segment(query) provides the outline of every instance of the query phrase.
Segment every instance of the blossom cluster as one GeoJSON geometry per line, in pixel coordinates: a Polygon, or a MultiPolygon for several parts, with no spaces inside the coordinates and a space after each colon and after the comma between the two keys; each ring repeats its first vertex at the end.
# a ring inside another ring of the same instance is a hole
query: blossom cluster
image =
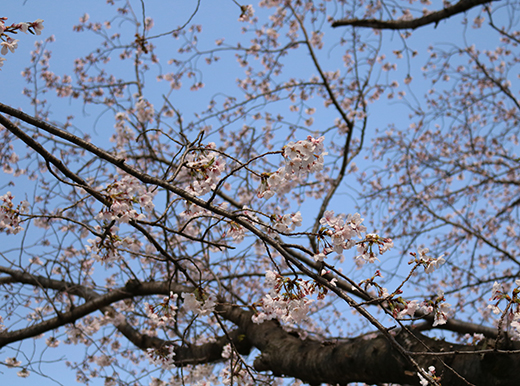
{"type": "Polygon", "coordinates": [[[12,201],[14,197],[11,193],[12,192],[8,192],[0,197],[0,231],[4,231],[8,234],[16,234],[23,229],[20,225],[21,220],[19,214],[27,212],[29,205],[27,201],[23,201],[15,208],[12,201]]]}
{"type": "MultiPolygon", "coordinates": [[[[344,214],[335,215],[333,211],[326,211],[323,218],[320,219],[321,229],[318,236],[319,240],[324,240],[325,246],[323,252],[314,256],[315,261],[323,261],[326,255],[334,251],[341,256],[343,251],[351,248],[356,245],[355,236],[362,240],[362,234],[366,231],[366,227],[362,225],[364,219],[360,217],[359,213],[350,214],[345,218],[344,214]],[[330,241],[325,241],[325,238],[330,238],[330,241]]],[[[380,239],[386,240],[386,249],[390,248],[391,239],[380,239]]],[[[374,235],[372,243],[378,242],[380,236],[374,235]]]]}
{"type": "Polygon", "coordinates": [[[316,138],[308,136],[306,140],[302,140],[288,143],[283,149],[283,156],[285,160],[285,164],[273,173],[263,173],[261,183],[257,196],[260,198],[264,198],[268,199],[274,196],[274,194],[284,194],[291,190],[296,183],[307,177],[309,173],[317,172],[322,170],[324,162],[323,156],[327,154],[324,150],[324,137],[316,138]]]}
{"type": "Polygon", "coordinates": [[[424,266],[425,272],[429,274],[433,272],[434,270],[439,268],[439,267],[446,262],[442,255],[437,258],[433,258],[427,255],[430,249],[426,248],[418,249],[418,257],[414,252],[410,254],[416,258],[409,263],[414,262],[424,266]]]}
{"type": "Polygon", "coordinates": [[[90,254],[93,259],[104,263],[111,264],[119,260],[121,257],[120,250],[128,250],[136,252],[140,249],[141,242],[135,238],[127,237],[122,238],[117,235],[118,227],[114,226],[108,232],[101,237],[97,237],[94,239],[89,239],[86,241],[90,244],[86,246],[86,251],[90,254]]]}
{"type": "Polygon", "coordinates": [[[114,220],[120,223],[127,223],[131,220],[142,220],[146,217],[143,213],[139,213],[133,208],[135,204],[139,204],[140,208],[150,214],[154,208],[153,199],[153,194],[149,192],[144,184],[135,178],[130,176],[124,176],[119,180],[111,184],[105,189],[107,199],[112,202],[109,208],[105,208],[98,214],[97,218],[101,220],[110,221],[114,220]]]}
{"type": "Polygon", "coordinates": [[[116,143],[116,147],[119,156],[125,156],[124,148],[126,144],[130,143],[130,141],[135,140],[135,135],[133,130],[126,123],[128,120],[128,115],[123,112],[118,112],[115,116],[115,120],[116,122],[114,126],[115,132],[110,139],[110,141],[116,143]]]}
{"type": "Polygon", "coordinates": [[[367,234],[364,240],[357,244],[357,250],[359,254],[356,258],[362,259],[367,262],[374,263],[377,259],[377,255],[374,251],[374,249],[377,245],[377,250],[379,255],[381,255],[393,247],[393,241],[389,238],[383,238],[376,234],[367,234]]]}
{"type": "Polygon", "coordinates": [[[434,321],[432,325],[434,327],[438,325],[442,325],[446,323],[448,319],[448,315],[449,309],[451,305],[445,302],[444,294],[443,291],[439,291],[436,298],[432,300],[427,300],[420,303],[416,300],[406,301],[406,305],[404,309],[397,313],[397,318],[402,318],[408,316],[413,317],[416,311],[419,310],[426,314],[434,313],[434,321]]]}
{"type": "Polygon", "coordinates": [[[289,232],[293,231],[297,227],[302,226],[302,217],[300,212],[297,213],[281,215],[272,215],[271,220],[274,229],[280,232],[289,232]]]}
{"type": "Polygon", "coordinates": [[[509,335],[515,340],[520,340],[520,278],[514,281],[516,286],[510,295],[504,291],[502,285],[495,281],[492,288],[492,295],[489,301],[496,301],[496,303],[488,305],[488,308],[492,310],[494,314],[502,314],[507,317],[507,322],[508,320],[510,328],[509,335]],[[498,305],[503,300],[507,301],[508,303],[504,310],[501,310],[498,305]]]}
{"type": "Polygon", "coordinates": [[[258,383],[251,377],[246,368],[245,368],[239,364],[238,366],[227,366],[223,367],[219,374],[222,385],[231,385],[235,384],[243,386],[253,386],[258,383]]]}
{"type": "Polygon", "coordinates": [[[162,369],[167,370],[171,369],[175,367],[175,363],[174,358],[175,354],[173,345],[167,345],[160,348],[147,348],[147,354],[149,358],[151,364],[161,366],[162,369]]]}
{"type": "MultiPolygon", "coordinates": [[[[309,309],[309,305],[314,301],[307,297],[316,292],[316,284],[314,284],[302,279],[295,279],[285,278],[276,272],[268,270],[266,274],[265,282],[268,287],[271,287],[269,293],[264,296],[259,303],[263,311],[258,312],[252,317],[252,321],[258,324],[271,319],[277,319],[287,323],[300,323],[306,319],[309,309]]],[[[324,292],[318,294],[319,299],[324,296],[324,292]]]]}
{"type": "Polygon", "coordinates": [[[188,313],[190,311],[198,315],[205,316],[210,314],[214,312],[216,304],[216,299],[214,295],[209,294],[204,294],[200,295],[200,291],[198,290],[194,293],[182,293],[181,295],[184,300],[183,307],[188,313]]]}
{"type": "MultiPolygon", "coordinates": [[[[29,32],[33,34],[40,35],[44,28],[42,19],[37,19],[36,21],[28,23],[28,22],[15,23],[10,26],[5,26],[6,17],[0,17],[0,38],[1,42],[0,44],[1,48],[0,51],[2,55],[6,55],[9,51],[13,54],[18,46],[19,39],[14,39],[6,33],[17,34],[17,31],[21,31],[25,33],[29,32]]],[[[4,58],[0,58],[0,67],[2,67],[5,60],[4,58]]]]}
{"type": "Polygon", "coordinates": [[[254,10],[252,5],[242,5],[241,8],[241,14],[238,20],[242,22],[246,22],[250,20],[254,15],[254,10]]]}
{"type": "MultiPolygon", "coordinates": [[[[436,370],[434,366],[430,366],[427,373],[429,377],[436,381],[439,380],[439,377],[435,376],[436,372],[436,370]]],[[[420,379],[420,382],[421,386],[428,386],[429,384],[429,382],[422,374],[418,372],[417,374],[420,379]]]]}
{"type": "Polygon", "coordinates": [[[216,147],[215,143],[211,142],[204,149],[190,153],[187,157],[187,161],[185,165],[189,170],[188,174],[193,178],[188,187],[187,190],[194,195],[199,196],[206,194],[216,187],[221,175],[225,171],[226,161],[220,156],[218,152],[212,150],[217,148],[216,147]]]}
{"type": "Polygon", "coordinates": [[[151,103],[147,101],[142,97],[140,97],[136,103],[135,105],[135,109],[138,120],[143,123],[145,122],[149,122],[153,121],[154,113],[154,107],[151,103]]]}
{"type": "MultiPolygon", "coordinates": [[[[242,242],[244,238],[246,233],[246,229],[244,227],[233,221],[228,222],[229,230],[223,236],[231,236],[234,242],[238,244],[242,242]]],[[[254,222],[258,223],[260,221],[257,215],[246,205],[242,208],[241,213],[242,219],[248,222],[254,222]]],[[[300,226],[302,222],[293,224],[296,226],[300,226]]],[[[227,208],[227,206],[221,205],[219,206],[222,207],[227,208]]],[[[281,219],[282,216],[277,217],[275,218],[281,219]]],[[[275,221],[272,216],[272,221],[275,221]]],[[[291,216],[297,216],[296,215],[288,215],[291,216]]]]}
{"type": "Polygon", "coordinates": [[[238,244],[242,242],[244,240],[245,234],[245,228],[235,222],[230,222],[229,226],[230,228],[228,232],[227,231],[227,235],[232,237],[233,241],[238,244]]]}
{"type": "Polygon", "coordinates": [[[156,305],[151,305],[145,302],[145,310],[149,319],[159,327],[167,325],[173,325],[175,321],[176,312],[177,308],[176,304],[178,295],[170,291],[170,295],[164,297],[162,302],[156,305]]]}
{"type": "MultiPolygon", "coordinates": [[[[20,361],[15,357],[7,357],[5,361],[6,365],[8,368],[19,367],[21,366],[21,361],[20,361]]],[[[27,378],[30,374],[30,373],[26,368],[22,368],[21,370],[17,372],[17,375],[22,378],[27,378]]]]}

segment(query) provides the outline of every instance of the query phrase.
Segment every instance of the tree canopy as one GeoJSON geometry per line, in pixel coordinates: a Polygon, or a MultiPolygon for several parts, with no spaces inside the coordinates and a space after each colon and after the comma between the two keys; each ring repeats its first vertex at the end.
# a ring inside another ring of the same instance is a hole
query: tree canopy
{"type": "Polygon", "coordinates": [[[15,22],[0,14],[1,66],[7,67],[25,43],[36,40],[29,62],[21,71],[20,89],[2,93],[0,101],[0,154],[3,170],[0,198],[0,359],[6,371],[22,377],[46,376],[60,383],[60,375],[42,371],[43,357],[75,346],[81,357],[64,361],[79,383],[98,385],[281,385],[286,384],[517,385],[520,360],[520,247],[519,60],[518,4],[514,0],[407,1],[325,0],[321,1],[265,0],[251,4],[230,1],[217,4],[174,2],[168,11],[144,0],[105,1],[105,20],[91,19],[86,2],[71,37],[84,52],[81,57],[52,56],[61,39],[48,33],[47,21],[15,22]],[[26,104],[12,103],[9,95],[20,91],[26,98],[26,104]],[[56,74],[62,63],[68,63],[69,72],[56,74]]]}

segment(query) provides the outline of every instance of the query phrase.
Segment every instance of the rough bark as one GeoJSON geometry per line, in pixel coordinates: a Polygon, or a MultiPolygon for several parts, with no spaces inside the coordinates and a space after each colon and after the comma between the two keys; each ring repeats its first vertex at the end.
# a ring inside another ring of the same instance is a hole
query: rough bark
{"type": "MultiPolygon", "coordinates": [[[[380,331],[349,339],[336,339],[328,341],[318,341],[311,339],[301,339],[298,335],[286,330],[277,321],[269,321],[259,324],[252,323],[253,312],[225,302],[221,299],[216,311],[218,316],[233,324],[237,327],[210,343],[199,345],[191,344],[175,345],[177,365],[222,362],[222,348],[231,341],[241,354],[247,355],[254,346],[261,352],[253,363],[257,371],[271,371],[274,375],[295,377],[311,384],[327,383],[344,385],[350,382],[418,384],[417,371],[380,331]]],[[[416,330],[401,329],[391,332],[398,344],[424,368],[434,365],[443,385],[516,385],[517,369],[520,364],[520,344],[502,339],[498,348],[494,347],[495,340],[491,339],[478,346],[459,345],[427,337],[416,330]]],[[[1,346],[33,336],[65,325],[86,315],[85,310],[107,313],[115,312],[110,304],[124,299],[155,294],[167,295],[171,291],[179,293],[193,289],[165,282],[154,282],[142,283],[129,281],[126,286],[103,295],[83,286],[29,274],[2,267],[1,272],[9,275],[9,281],[42,288],[66,292],[83,298],[85,302],[71,311],[22,330],[0,332],[1,346]]],[[[124,321],[114,325],[124,336],[140,349],[159,348],[172,342],[143,334],[124,321]]]]}

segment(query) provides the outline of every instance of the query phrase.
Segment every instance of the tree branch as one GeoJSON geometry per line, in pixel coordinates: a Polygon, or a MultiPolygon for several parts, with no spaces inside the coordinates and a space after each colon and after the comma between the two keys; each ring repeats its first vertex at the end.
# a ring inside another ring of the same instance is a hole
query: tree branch
{"type": "MultiPolygon", "coordinates": [[[[417,370],[399,353],[383,333],[377,332],[355,338],[321,342],[310,339],[302,339],[287,331],[276,321],[267,321],[258,325],[252,322],[252,312],[220,301],[216,309],[220,316],[239,327],[212,342],[200,345],[180,346],[166,340],[140,333],[124,320],[117,322],[118,318],[114,316],[114,326],[139,349],[158,348],[173,344],[175,348],[177,365],[221,362],[222,349],[231,339],[240,354],[247,355],[254,346],[262,352],[255,360],[254,365],[257,371],[271,371],[276,375],[292,376],[309,383],[345,384],[353,381],[371,383],[385,382],[416,383],[418,378],[416,374],[417,370]]],[[[510,373],[520,364],[520,353],[501,350],[483,350],[482,346],[459,345],[429,338],[415,330],[411,332],[404,329],[392,334],[397,343],[424,368],[434,364],[438,372],[442,372],[442,381],[451,385],[467,385],[454,371],[473,384],[507,385],[506,379],[514,379],[510,373]],[[442,361],[434,358],[436,353],[442,353],[442,361]],[[444,366],[443,362],[449,364],[449,368],[444,366]]],[[[176,293],[189,292],[192,288],[168,282],[150,282],[142,283],[132,280],[124,286],[102,295],[84,286],[31,274],[0,266],[0,271],[9,275],[16,282],[64,292],[84,298],[86,302],[65,313],[36,325],[12,332],[6,331],[0,332],[0,346],[41,334],[72,322],[96,310],[113,315],[117,313],[109,304],[136,296],[167,295],[171,291],[176,293]]],[[[501,349],[520,349],[520,343],[503,341],[508,346],[501,349]]]]}
{"type": "MultiPolygon", "coordinates": [[[[230,307],[219,307],[223,317],[231,321],[244,330],[254,346],[262,352],[254,361],[255,369],[259,371],[271,371],[278,376],[284,375],[298,378],[310,384],[324,383],[345,385],[351,382],[379,383],[418,384],[417,370],[408,364],[383,334],[379,332],[365,335],[355,338],[325,342],[320,342],[309,339],[304,340],[287,332],[275,321],[267,321],[261,324],[256,324],[251,321],[252,312],[230,307]]],[[[484,347],[453,344],[442,340],[429,338],[415,331],[403,330],[394,332],[395,339],[424,368],[435,365],[437,374],[441,376],[442,384],[451,385],[511,385],[511,379],[516,379],[515,369],[520,363],[520,353],[516,352],[487,350],[480,352],[484,347]],[[432,354],[450,352],[443,359],[444,364],[432,354]],[[457,355],[464,352],[468,355],[457,355]]],[[[516,342],[505,342],[508,346],[503,349],[519,349],[520,344],[516,342]]]]}
{"type": "Polygon", "coordinates": [[[489,3],[494,0],[461,0],[454,5],[445,8],[422,17],[409,20],[392,20],[386,21],[375,19],[341,19],[333,22],[332,27],[350,26],[371,28],[380,30],[387,29],[393,30],[414,29],[433,23],[436,25],[441,21],[457,14],[465,12],[479,5],[489,3]]]}
{"type": "MultiPolygon", "coordinates": [[[[30,274],[4,267],[0,267],[0,271],[10,275],[10,283],[15,282],[32,285],[36,287],[55,290],[78,296],[86,300],[84,304],[75,307],[70,311],[62,313],[55,317],[34,325],[14,331],[0,331],[0,348],[14,342],[33,337],[58,328],[75,321],[95,311],[100,311],[113,317],[115,327],[130,341],[137,347],[144,351],[149,348],[158,348],[173,344],[168,341],[141,333],[124,320],[115,317],[117,311],[109,305],[121,300],[139,296],[162,294],[167,295],[171,291],[180,295],[183,292],[192,292],[192,288],[166,282],[140,283],[129,281],[126,286],[102,295],[84,286],[30,274]]],[[[223,360],[222,355],[223,348],[231,339],[240,354],[248,355],[252,347],[248,340],[239,328],[229,332],[227,336],[218,337],[215,341],[199,345],[181,346],[174,344],[176,365],[179,366],[218,362],[223,360]]]]}

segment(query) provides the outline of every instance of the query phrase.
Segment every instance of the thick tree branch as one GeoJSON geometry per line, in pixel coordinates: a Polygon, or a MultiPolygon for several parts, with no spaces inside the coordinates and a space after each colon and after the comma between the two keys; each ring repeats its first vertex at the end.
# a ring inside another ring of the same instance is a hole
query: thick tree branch
{"type": "MultiPolygon", "coordinates": [[[[210,343],[188,347],[175,345],[176,359],[178,365],[221,362],[222,347],[231,339],[241,354],[248,354],[252,346],[256,347],[263,353],[254,361],[257,371],[271,371],[277,375],[294,376],[310,383],[326,382],[343,384],[353,381],[361,381],[369,383],[383,382],[416,383],[416,370],[396,351],[394,346],[379,332],[350,339],[336,340],[332,342],[319,342],[312,340],[303,340],[287,332],[275,320],[257,324],[251,321],[252,312],[221,302],[216,310],[223,318],[235,324],[238,328],[210,343]]],[[[30,274],[0,266],[0,272],[6,273],[16,282],[64,292],[84,298],[86,302],[70,311],[34,326],[12,332],[5,331],[0,334],[0,346],[58,328],[87,314],[99,310],[110,315],[116,312],[109,304],[134,296],[165,295],[172,291],[178,294],[192,290],[191,288],[166,282],[144,282],[130,281],[123,287],[102,295],[84,286],[30,274]]],[[[479,384],[477,379],[487,379],[491,384],[506,385],[499,374],[492,373],[493,366],[502,369],[506,361],[513,366],[520,365],[519,354],[506,356],[504,351],[481,351],[482,347],[456,345],[428,338],[417,331],[413,335],[405,330],[392,335],[397,343],[407,351],[409,355],[415,356],[414,352],[423,352],[416,357],[419,364],[425,368],[436,363],[439,370],[443,364],[431,358],[435,353],[479,351],[480,355],[465,355],[463,359],[455,354],[448,358],[442,358],[450,367],[474,384],[479,384]]],[[[140,349],[160,348],[172,342],[143,334],[124,321],[113,323],[122,334],[140,349]]],[[[444,369],[443,381],[450,379],[449,385],[465,384],[449,370],[444,369]]],[[[520,348],[516,344],[506,349],[520,348]]],[[[505,379],[511,375],[504,374],[505,379]]]]}
{"type": "MultiPolygon", "coordinates": [[[[84,286],[30,274],[0,266],[0,271],[10,275],[11,283],[15,282],[32,285],[44,289],[50,289],[78,296],[87,301],[83,304],[73,307],[70,311],[61,313],[56,317],[44,321],[35,325],[14,331],[0,331],[0,347],[18,341],[36,336],[74,322],[91,313],[98,311],[112,316],[116,328],[130,341],[137,347],[143,350],[150,348],[158,349],[172,343],[168,341],[141,333],[124,320],[116,317],[117,311],[109,305],[118,301],[138,296],[162,294],[167,295],[171,291],[180,295],[183,292],[192,292],[193,288],[166,282],[140,283],[130,280],[125,287],[114,290],[102,295],[84,286]]],[[[174,343],[176,356],[176,365],[181,366],[192,364],[212,363],[222,361],[222,349],[231,339],[234,345],[241,354],[248,355],[251,349],[251,344],[239,328],[229,332],[226,336],[218,337],[215,341],[200,345],[180,346],[174,343]]]]}
{"type": "Polygon", "coordinates": [[[392,20],[386,21],[375,19],[341,19],[333,22],[331,27],[351,26],[360,27],[364,27],[382,30],[383,29],[397,30],[408,29],[415,29],[430,24],[435,23],[436,25],[441,21],[457,14],[465,12],[477,6],[488,3],[494,0],[460,0],[458,3],[422,17],[409,20],[392,20]]]}
{"type": "Polygon", "coordinates": [[[72,307],[69,311],[59,313],[56,317],[48,319],[37,324],[14,331],[4,331],[0,332],[0,348],[10,343],[33,337],[76,321],[89,314],[99,310],[104,312],[109,310],[105,308],[114,303],[140,294],[141,296],[159,293],[164,293],[168,294],[172,291],[179,294],[183,292],[192,292],[191,288],[174,284],[164,283],[163,282],[159,292],[155,286],[126,286],[122,288],[116,289],[102,295],[84,286],[30,274],[4,267],[0,267],[0,271],[7,274],[18,283],[29,284],[42,289],[50,289],[78,296],[84,299],[86,303],[72,307]]]}
{"type": "MultiPolygon", "coordinates": [[[[381,333],[368,334],[356,338],[330,342],[319,342],[308,339],[303,340],[287,332],[276,321],[268,321],[258,325],[251,321],[252,313],[238,308],[221,307],[222,316],[231,321],[244,330],[254,346],[263,353],[254,361],[255,368],[259,371],[271,370],[275,375],[284,375],[296,377],[311,384],[327,383],[344,385],[350,382],[363,382],[371,384],[384,382],[406,384],[418,384],[419,379],[414,368],[410,366],[381,333]]],[[[484,347],[452,344],[441,340],[432,339],[417,332],[401,330],[394,334],[397,342],[416,358],[419,364],[424,368],[435,365],[444,385],[511,385],[511,379],[516,379],[515,369],[520,363],[520,353],[487,350],[483,352],[472,354],[466,353],[480,351],[484,347]],[[442,358],[449,368],[445,366],[430,353],[452,352],[442,358]],[[419,351],[422,355],[414,355],[419,351]]],[[[520,344],[508,342],[506,349],[519,349],[520,344]]]]}

